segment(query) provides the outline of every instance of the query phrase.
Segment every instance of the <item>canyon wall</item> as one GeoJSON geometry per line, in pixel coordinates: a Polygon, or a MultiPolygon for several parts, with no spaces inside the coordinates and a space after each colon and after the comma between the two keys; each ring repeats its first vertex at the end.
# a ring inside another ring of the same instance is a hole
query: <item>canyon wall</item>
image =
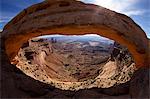
{"type": "Polygon", "coordinates": [[[24,97],[31,98],[35,97],[46,98],[63,98],[61,97],[68,98],[76,98],[80,97],[99,98],[99,97],[106,98],[113,98],[117,99],[122,98],[149,98],[149,69],[144,67],[149,67],[148,60],[148,40],[144,31],[130,18],[124,15],[109,10],[102,7],[90,4],[85,4],[79,1],[71,0],[49,0],[38,4],[36,4],[24,10],[9,22],[4,28],[1,34],[1,69],[1,97],[4,98],[26,98],[24,97]],[[22,72],[16,68],[16,66],[10,64],[10,60],[14,58],[14,57],[18,52],[20,47],[32,37],[44,35],[49,34],[55,34],[55,33],[59,34],[72,35],[77,35],[94,33],[117,41],[121,44],[126,45],[131,53],[134,57],[137,67],[141,67],[134,75],[130,82],[119,86],[115,86],[111,88],[105,89],[94,88],[87,90],[82,90],[75,92],[69,91],[65,91],[55,88],[44,83],[38,81],[26,75],[22,72]],[[118,96],[113,96],[117,94],[118,96]],[[119,95],[124,95],[120,97],[119,95]]]}

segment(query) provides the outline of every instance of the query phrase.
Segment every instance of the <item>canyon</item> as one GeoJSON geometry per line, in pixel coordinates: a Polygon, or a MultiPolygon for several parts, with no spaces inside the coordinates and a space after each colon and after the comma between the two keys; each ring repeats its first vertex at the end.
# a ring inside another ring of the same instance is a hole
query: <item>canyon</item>
{"type": "Polygon", "coordinates": [[[102,39],[100,40],[87,39],[87,40],[80,37],[69,38],[69,36],[67,40],[67,36],[63,36],[59,38],[61,39],[54,37],[53,39],[53,37],[46,39],[40,38],[36,38],[30,39],[27,43],[23,44],[23,45],[18,54],[15,58],[13,63],[26,74],[37,80],[44,82],[61,89],[64,90],[75,90],[91,88],[95,87],[102,88],[108,88],[114,86],[115,84],[119,84],[124,83],[130,80],[133,74],[136,69],[132,56],[129,52],[126,47],[122,46],[119,44],[114,45],[114,41],[112,40],[103,41],[102,39]],[[123,56],[122,52],[123,54],[124,52],[124,58],[123,56]],[[116,49],[113,48],[118,48],[116,49]],[[119,51],[118,53],[116,52],[119,51]]]}
{"type": "Polygon", "coordinates": [[[131,18],[125,15],[110,10],[97,5],[83,3],[83,2],[75,0],[45,0],[45,1],[31,6],[25,9],[21,12],[9,22],[5,26],[0,36],[1,40],[1,84],[1,97],[4,98],[71,98],[87,98],[85,97],[94,98],[107,98],[122,99],[135,98],[139,99],[144,98],[149,98],[149,64],[150,60],[149,55],[150,48],[149,46],[150,42],[145,33],[139,25],[134,22],[131,18]],[[60,34],[61,35],[81,35],[90,34],[93,33],[111,39],[128,48],[128,52],[132,55],[134,61],[123,63],[124,59],[125,58],[121,57],[117,59],[115,52],[118,50],[110,51],[112,53],[105,53],[109,50],[103,52],[104,55],[98,51],[101,50],[102,52],[103,47],[97,47],[100,41],[94,41],[86,43],[76,42],[71,43],[69,42],[59,44],[54,38],[51,43],[36,40],[32,42],[32,38],[44,35],[60,34]],[[75,51],[72,46],[73,44],[79,50],[75,51]],[[93,53],[94,48],[99,49],[99,50],[93,53]],[[85,50],[90,52],[86,56],[85,50]],[[64,48],[65,44],[70,44],[66,47],[64,48]],[[92,45],[92,50],[88,47],[92,45]],[[64,53],[66,50],[69,54],[64,53]],[[34,44],[34,47],[29,46],[34,44]],[[81,64],[86,63],[86,66],[81,64]],[[86,59],[82,61],[83,57],[86,59]],[[91,58],[91,55],[95,57],[91,58]],[[57,67],[59,68],[54,68],[53,66],[57,67]],[[77,61],[79,58],[80,62],[77,61]],[[82,49],[83,46],[84,52],[82,49]],[[119,60],[123,60],[122,62],[119,60]]]}

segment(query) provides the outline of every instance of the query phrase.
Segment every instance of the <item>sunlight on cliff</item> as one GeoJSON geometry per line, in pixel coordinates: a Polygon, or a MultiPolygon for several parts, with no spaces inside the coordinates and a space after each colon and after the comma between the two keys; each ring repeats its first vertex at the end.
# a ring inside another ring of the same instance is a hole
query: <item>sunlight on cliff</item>
{"type": "Polygon", "coordinates": [[[68,36],[64,35],[49,35],[33,38],[29,40],[28,41],[28,42],[23,44],[19,51],[17,56],[13,60],[12,64],[14,64],[26,74],[34,78],[35,79],[45,83],[47,83],[58,88],[65,90],[77,90],[81,89],[97,87],[100,88],[106,88],[129,81],[134,71],[136,70],[134,61],[131,54],[130,53],[126,47],[114,41],[107,38],[105,38],[95,34],[92,34],[88,35],[72,35],[68,36]]]}

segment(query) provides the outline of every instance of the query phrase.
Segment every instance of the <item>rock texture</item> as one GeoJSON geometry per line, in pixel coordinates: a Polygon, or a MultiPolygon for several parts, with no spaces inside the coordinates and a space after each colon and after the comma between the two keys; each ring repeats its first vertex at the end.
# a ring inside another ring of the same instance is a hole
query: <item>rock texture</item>
{"type": "MultiPolygon", "coordinates": [[[[57,38],[58,41],[54,43],[54,39],[51,43],[49,40],[40,38],[34,38],[30,40],[29,39],[29,44],[25,43],[20,50],[15,58],[13,63],[26,74],[31,77],[42,82],[47,83],[58,88],[63,90],[67,90],[76,91],[82,89],[87,89],[95,87],[102,88],[108,88],[113,86],[117,84],[118,85],[126,82],[129,81],[135,70],[136,70],[134,61],[130,60],[133,58],[127,52],[129,51],[128,50],[120,45],[114,47],[116,48],[120,48],[119,53],[115,53],[115,51],[111,52],[113,49],[110,48],[110,44],[105,42],[103,45],[101,41],[97,41],[97,46],[91,46],[91,44],[92,40],[88,41],[84,41],[77,39],[79,40],[63,40],[62,38],[60,42],[57,38]],[[111,53],[116,55],[112,55],[113,56],[115,56],[113,61],[112,62],[110,58],[111,56],[111,53]],[[126,57],[123,57],[123,52],[126,52],[126,57]],[[70,59],[70,55],[72,55],[71,61],[70,59]],[[69,60],[68,58],[69,55],[69,60]]],[[[113,43],[112,41],[111,45],[111,47],[113,43]]],[[[95,40],[94,43],[96,42],[95,40]]]]}
{"type": "Polygon", "coordinates": [[[26,9],[25,9],[14,18],[5,26],[3,32],[2,30],[2,35],[5,39],[6,51],[7,54],[10,59],[13,59],[19,50],[19,49],[22,45],[24,43],[29,39],[35,36],[58,33],[59,34],[73,35],[74,34],[78,35],[82,34],[95,33],[99,35],[113,39],[124,45],[126,45],[132,54],[135,60],[137,68],[138,67],[147,66],[148,50],[148,40],[145,33],[144,32],[133,20],[126,16],[109,10],[102,7],[90,4],[85,4],[79,1],[71,0],[47,0],[43,2],[42,3],[36,4],[26,9]]]}
{"type": "Polygon", "coordinates": [[[5,52],[3,40],[2,41],[1,52],[0,56],[4,58],[1,59],[1,81],[1,88],[0,86],[1,93],[0,97],[3,99],[4,98],[49,98],[53,99],[60,98],[68,99],[85,98],[89,97],[90,98],[112,98],[116,99],[125,98],[130,98],[129,91],[129,82],[128,82],[125,84],[112,87],[105,90],[98,88],[87,89],[78,91],[67,91],[61,90],[49,85],[36,80],[26,75],[15,66],[11,64],[5,52]],[[115,96],[116,95],[118,96],[115,96]]]}
{"type": "MultiPolygon", "coordinates": [[[[150,38],[149,40],[148,44],[149,42],[148,47],[148,51],[150,52],[150,38]]],[[[150,64],[150,54],[149,52],[148,55],[148,61],[149,63],[148,64],[150,64]]],[[[149,66],[150,66],[150,65],[149,65],[149,66]]]]}
{"type": "Polygon", "coordinates": [[[147,74],[149,73],[148,70],[149,69],[139,69],[140,73],[139,71],[135,76],[137,79],[133,80],[135,79],[131,80],[131,83],[129,82],[119,85],[116,85],[110,88],[105,89],[97,88],[86,89],[73,92],[74,91],[64,91],[51,86],[44,83],[38,81],[24,74],[23,72],[16,68],[16,66],[10,64],[9,60],[6,54],[4,49],[2,49],[1,52],[1,57],[3,57],[1,63],[2,61],[1,70],[1,98],[49,98],[54,99],[59,98],[70,99],[74,99],[90,98],[117,99],[129,99],[132,97],[131,96],[135,99],[135,98],[139,99],[143,98],[148,99],[149,95],[149,82],[147,78],[149,77],[147,74]],[[146,76],[145,73],[145,71],[147,71],[146,74],[146,76]],[[139,75],[142,74],[141,76],[139,75]],[[144,75],[144,79],[143,77],[144,75]],[[129,93],[130,91],[130,95],[129,93]]]}
{"type": "Polygon", "coordinates": [[[146,69],[139,68],[139,72],[135,77],[131,79],[131,83],[121,87],[116,87],[111,89],[103,90],[98,88],[94,88],[85,90],[81,90],[76,92],[69,91],[65,91],[55,88],[44,83],[38,81],[26,75],[19,70],[13,65],[11,65],[9,59],[13,59],[19,50],[23,43],[27,42],[27,40],[33,37],[41,35],[58,33],[59,34],[78,34],[82,34],[95,33],[115,40],[122,44],[127,46],[134,57],[137,67],[144,67],[149,66],[147,59],[148,55],[148,40],[143,30],[132,20],[128,17],[98,6],[93,5],[89,4],[85,4],[81,2],[73,0],[48,0],[25,9],[6,25],[0,36],[1,38],[1,70],[1,98],[37,98],[35,97],[42,98],[80,98],[78,97],[85,98],[87,97],[92,98],[104,98],[125,99],[130,98],[130,96],[141,99],[142,98],[149,98],[149,82],[148,78],[149,71],[146,69]],[[110,93],[114,93],[112,94],[117,96],[111,96],[110,97],[110,93]],[[27,82],[25,84],[24,80],[27,82]]]}
{"type": "Polygon", "coordinates": [[[142,68],[137,71],[135,73],[132,78],[132,80],[130,84],[130,93],[132,98],[141,99],[149,99],[150,97],[150,85],[149,87],[150,81],[150,69],[148,68],[142,68]]]}

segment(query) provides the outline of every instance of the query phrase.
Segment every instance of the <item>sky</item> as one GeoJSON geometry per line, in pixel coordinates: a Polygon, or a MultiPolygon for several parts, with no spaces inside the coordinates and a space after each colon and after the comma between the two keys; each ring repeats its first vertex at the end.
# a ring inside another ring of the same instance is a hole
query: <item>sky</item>
{"type": "MultiPolygon", "coordinates": [[[[137,24],[141,26],[141,27],[146,33],[148,38],[150,38],[150,0],[79,0],[87,3],[91,3],[102,6],[111,10],[121,13],[125,14],[133,19],[137,24]]],[[[0,0],[0,29],[1,31],[7,22],[8,22],[20,12],[24,9],[32,5],[44,1],[42,0],[0,0]]]]}

